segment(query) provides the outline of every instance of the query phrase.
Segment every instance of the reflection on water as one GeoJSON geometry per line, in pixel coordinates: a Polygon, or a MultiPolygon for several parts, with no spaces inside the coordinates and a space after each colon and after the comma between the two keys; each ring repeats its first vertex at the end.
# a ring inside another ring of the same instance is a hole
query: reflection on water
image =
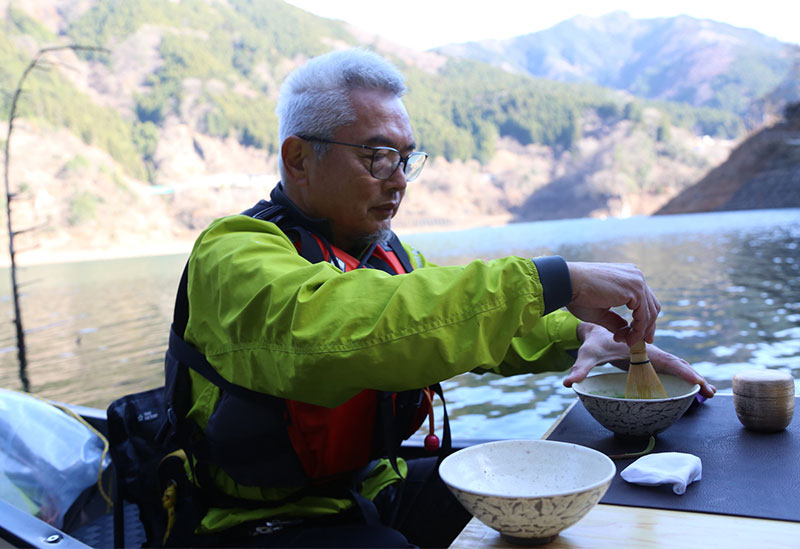
{"type": "MultiPolygon", "coordinates": [[[[408,235],[404,238],[440,265],[514,254],[526,257],[557,253],[573,261],[616,261],[637,263],[661,300],[663,309],[656,336],[658,345],[686,359],[722,390],[730,388],[732,376],[741,369],[763,367],[789,370],[800,381],[800,209],[622,219],[554,221],[448,233],[408,235]]],[[[186,256],[167,256],[33,267],[25,269],[19,278],[24,282],[23,313],[29,357],[29,376],[34,393],[53,399],[104,408],[117,396],[161,385],[162,364],[177,283],[186,256]]],[[[454,436],[466,438],[538,437],[575,397],[572,391],[561,386],[562,373],[512,377],[464,375],[444,383],[454,436]]],[[[7,269],[0,272],[0,297],[6,327],[0,334],[0,387],[19,388],[12,308],[7,269]]]]}
{"type": "MultiPolygon", "coordinates": [[[[177,284],[185,259],[182,255],[37,266],[23,269],[19,275],[23,282],[22,310],[28,356],[28,374],[33,392],[56,400],[105,408],[111,400],[125,394],[163,385],[163,353],[166,346],[177,284]]],[[[16,341],[13,326],[13,306],[10,295],[8,276],[3,276],[0,288],[6,328],[0,335],[0,386],[19,389],[16,341]]]]}

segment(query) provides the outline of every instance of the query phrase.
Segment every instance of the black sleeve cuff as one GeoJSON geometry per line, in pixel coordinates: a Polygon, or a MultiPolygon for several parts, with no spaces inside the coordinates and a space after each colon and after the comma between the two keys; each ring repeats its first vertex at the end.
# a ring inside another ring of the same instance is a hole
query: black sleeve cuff
{"type": "Polygon", "coordinates": [[[539,274],[539,278],[543,288],[544,310],[545,315],[569,304],[572,299],[572,292],[571,281],[568,267],[566,261],[560,256],[549,256],[532,259],[535,265],[539,274]]]}

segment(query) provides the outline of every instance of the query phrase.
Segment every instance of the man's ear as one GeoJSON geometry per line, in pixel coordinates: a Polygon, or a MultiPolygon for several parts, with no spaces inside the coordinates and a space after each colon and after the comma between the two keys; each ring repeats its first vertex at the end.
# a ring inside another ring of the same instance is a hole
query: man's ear
{"type": "Polygon", "coordinates": [[[306,184],[308,180],[308,160],[310,155],[314,156],[312,145],[308,142],[296,136],[289,136],[283,142],[281,148],[281,155],[286,173],[291,182],[295,184],[306,184]]]}

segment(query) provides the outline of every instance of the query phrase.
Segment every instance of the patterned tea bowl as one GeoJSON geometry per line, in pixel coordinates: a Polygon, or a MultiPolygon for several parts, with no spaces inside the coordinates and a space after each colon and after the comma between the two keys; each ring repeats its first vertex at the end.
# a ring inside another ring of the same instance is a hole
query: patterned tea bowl
{"type": "Polygon", "coordinates": [[[464,507],[482,522],[500,533],[503,538],[513,543],[531,545],[549,543],[563,530],[573,525],[586,515],[605,494],[616,472],[615,466],[611,459],[596,450],[570,443],[541,440],[507,440],[480,444],[457,451],[442,461],[439,472],[441,478],[464,507]]]}
{"type": "Polygon", "coordinates": [[[646,438],[664,431],[682,417],[699,391],[699,385],[690,383],[676,376],[665,374],[658,375],[669,397],[664,399],[625,399],[625,392],[627,373],[614,373],[591,376],[573,385],[573,389],[576,393],[587,411],[604,427],[622,437],[637,438],[646,438]]]}

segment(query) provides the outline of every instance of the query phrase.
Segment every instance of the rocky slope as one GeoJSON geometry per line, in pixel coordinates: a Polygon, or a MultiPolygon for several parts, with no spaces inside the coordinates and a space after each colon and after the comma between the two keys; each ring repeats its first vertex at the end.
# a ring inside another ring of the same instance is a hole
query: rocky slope
{"type": "Polygon", "coordinates": [[[679,194],[658,210],[656,214],[671,214],[728,210],[783,208],[800,208],[800,102],[785,107],[785,117],[781,122],[757,132],[738,146],[730,155],[728,160],[712,170],[697,183],[679,194]]]}

